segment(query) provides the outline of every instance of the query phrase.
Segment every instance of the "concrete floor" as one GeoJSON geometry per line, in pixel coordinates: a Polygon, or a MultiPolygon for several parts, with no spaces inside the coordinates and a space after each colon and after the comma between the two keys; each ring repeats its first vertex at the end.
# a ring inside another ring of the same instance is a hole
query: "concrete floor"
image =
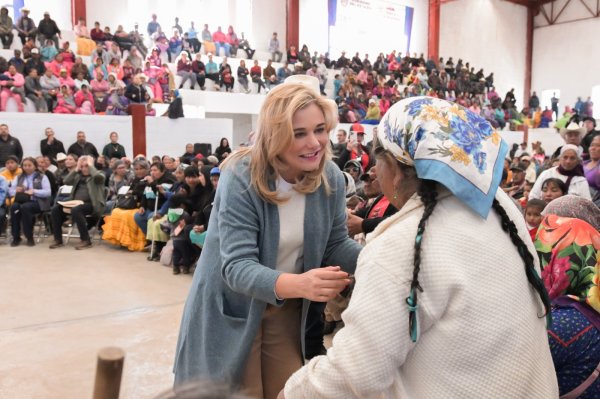
{"type": "Polygon", "coordinates": [[[133,253],[102,243],[83,251],[76,251],[72,246],[75,241],[63,248],[49,251],[50,238],[32,248],[24,246],[14,248],[0,244],[0,375],[0,399],[55,398],[92,398],[97,351],[104,346],[118,346],[126,352],[120,398],[152,398],[170,387],[173,379],[171,371],[182,309],[191,281],[191,276],[172,275],[171,269],[146,260],[146,254],[133,253]]]}

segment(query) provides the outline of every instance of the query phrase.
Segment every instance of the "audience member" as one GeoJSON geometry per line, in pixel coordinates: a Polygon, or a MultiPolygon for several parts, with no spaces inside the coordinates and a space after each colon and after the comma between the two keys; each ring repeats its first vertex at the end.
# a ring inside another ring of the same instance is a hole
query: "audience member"
{"type": "Polygon", "coordinates": [[[26,40],[30,38],[34,40],[36,39],[37,29],[35,24],[33,20],[29,16],[30,10],[26,7],[22,7],[20,11],[21,11],[21,17],[16,21],[15,27],[21,40],[22,45],[25,45],[26,40]]]}
{"type": "Polygon", "coordinates": [[[50,18],[49,12],[44,12],[43,19],[39,22],[37,31],[38,35],[38,40],[41,46],[48,40],[51,40],[54,44],[56,49],[60,48],[59,47],[59,39],[62,39],[61,32],[54,20],[50,18]]]}
{"type": "Polygon", "coordinates": [[[31,69],[28,76],[25,79],[25,91],[26,97],[32,101],[35,105],[36,111],[44,113],[48,112],[48,106],[43,91],[38,74],[37,69],[31,69]]]}
{"type": "Polygon", "coordinates": [[[9,184],[18,176],[22,173],[22,169],[19,165],[19,158],[14,155],[9,155],[6,159],[4,163],[4,167],[5,168],[1,169],[0,175],[6,179],[9,184]]]}
{"type": "Polygon", "coordinates": [[[198,39],[198,32],[195,28],[194,23],[192,20],[190,23],[190,28],[188,28],[187,32],[188,36],[188,40],[192,47],[193,53],[199,53],[201,48],[201,44],[199,40],[198,39]]]}
{"type": "MultiPolygon", "coordinates": [[[[280,46],[277,34],[277,32],[273,32],[273,34],[269,42],[269,47],[268,45],[269,52],[271,55],[271,59],[275,61],[276,62],[280,62],[282,58],[282,53],[280,49],[280,46]]],[[[288,61],[289,63],[289,58],[288,61]]]]}
{"type": "Polygon", "coordinates": [[[63,241],[62,226],[67,214],[71,215],[73,223],[77,225],[81,241],[74,247],[78,250],[90,248],[92,244],[89,234],[87,217],[96,218],[101,217],[105,207],[105,201],[106,197],[104,191],[105,176],[94,167],[93,158],[87,155],[78,158],[76,170],[69,173],[64,179],[63,183],[73,187],[68,201],[54,205],[51,212],[54,243],[49,246],[50,249],[54,249],[64,246],[63,241]]]}
{"type": "Polygon", "coordinates": [[[97,151],[96,147],[91,143],[86,141],[86,134],[82,130],[77,132],[76,142],[71,145],[68,149],[68,154],[75,154],[80,158],[85,155],[91,155],[94,159],[99,157],[99,153],[97,151]]]}
{"type": "Polygon", "coordinates": [[[13,23],[12,19],[8,14],[8,8],[3,5],[0,9],[0,39],[2,43],[4,49],[9,49],[11,46],[14,38],[14,34],[12,33],[13,27],[13,23]]]}
{"type": "MultiPolygon", "coordinates": [[[[196,75],[192,69],[192,62],[188,58],[188,54],[185,52],[181,52],[179,60],[177,62],[177,75],[181,77],[181,81],[179,87],[181,90],[186,81],[190,80],[190,88],[193,90],[195,87],[196,79],[196,75]]],[[[200,84],[200,87],[203,87],[203,84],[200,84]]]]}
{"type": "Polygon", "coordinates": [[[591,379],[596,375],[600,358],[600,295],[598,289],[599,270],[597,262],[600,246],[600,210],[591,202],[580,197],[566,196],[549,203],[544,212],[544,218],[540,226],[535,244],[542,266],[541,277],[552,303],[552,323],[548,328],[548,337],[561,397],[593,398],[600,394],[600,383],[591,379]]]}
{"type": "Polygon", "coordinates": [[[249,72],[247,68],[244,60],[240,60],[239,67],[238,65],[237,73],[238,81],[241,86],[246,94],[247,94],[251,91],[250,90],[248,86],[248,78],[249,72]]]}
{"type": "Polygon", "coordinates": [[[0,85],[1,89],[0,96],[0,111],[6,111],[6,107],[9,99],[13,99],[17,105],[18,112],[24,112],[24,107],[23,100],[25,97],[25,89],[24,91],[25,80],[22,74],[18,72],[14,65],[10,65],[4,75],[3,79],[0,79],[0,85]]]}
{"type": "Polygon", "coordinates": [[[210,79],[211,80],[215,83],[215,90],[220,90],[220,82],[219,69],[217,64],[213,61],[213,57],[212,53],[208,53],[208,61],[205,66],[205,70],[206,78],[210,79]]]}
{"type": "Polygon", "coordinates": [[[23,157],[23,150],[20,141],[16,138],[10,135],[8,125],[3,122],[0,126],[0,165],[4,165],[10,156],[15,156],[18,164],[23,157]]]}
{"type": "Polygon", "coordinates": [[[102,155],[107,159],[110,160],[114,158],[119,159],[119,160],[126,157],[126,153],[124,147],[118,143],[119,136],[117,132],[111,132],[109,135],[110,143],[103,147],[102,155]]]}
{"type": "Polygon", "coordinates": [[[217,31],[213,32],[212,39],[216,48],[215,53],[218,56],[220,56],[220,49],[223,48],[224,50],[224,54],[226,57],[230,56],[231,46],[227,39],[227,37],[222,31],[220,26],[218,26],[217,31]]]}
{"type": "Polygon", "coordinates": [[[217,56],[220,55],[216,53],[216,47],[214,42],[213,41],[213,36],[209,30],[208,28],[208,24],[205,24],[203,30],[201,34],[202,39],[206,54],[213,53],[217,54],[217,56]]]}
{"type": "Polygon", "coordinates": [[[542,193],[541,189],[544,182],[549,178],[557,178],[564,182],[569,194],[576,195],[589,200],[591,199],[589,186],[584,174],[583,166],[582,166],[578,147],[572,144],[565,144],[561,149],[559,161],[559,165],[546,170],[540,174],[530,194],[530,198],[535,199],[542,199],[542,193]]]}
{"type": "Polygon", "coordinates": [[[242,31],[241,35],[241,39],[239,42],[238,47],[245,52],[248,59],[252,59],[256,50],[252,49],[249,44],[249,42],[245,39],[244,34],[242,31]]]}
{"type": "Polygon", "coordinates": [[[54,165],[57,161],[57,155],[60,153],[65,153],[64,145],[61,141],[55,138],[55,133],[52,128],[48,127],[44,131],[46,138],[40,141],[40,151],[42,155],[47,156],[54,165]]]}
{"type": "Polygon", "coordinates": [[[254,64],[252,68],[250,70],[250,75],[253,83],[256,83],[258,87],[258,93],[260,93],[261,89],[266,89],[263,81],[261,77],[262,75],[262,70],[260,66],[259,65],[258,60],[254,60],[254,64]]]}
{"type": "Polygon", "coordinates": [[[49,181],[45,174],[40,173],[37,169],[38,165],[35,159],[31,157],[27,157],[23,161],[21,165],[23,173],[18,176],[11,184],[9,190],[9,194],[14,200],[10,209],[11,219],[12,239],[11,246],[15,247],[21,244],[21,226],[28,246],[34,246],[33,228],[36,215],[51,208],[51,189],[49,181]]]}

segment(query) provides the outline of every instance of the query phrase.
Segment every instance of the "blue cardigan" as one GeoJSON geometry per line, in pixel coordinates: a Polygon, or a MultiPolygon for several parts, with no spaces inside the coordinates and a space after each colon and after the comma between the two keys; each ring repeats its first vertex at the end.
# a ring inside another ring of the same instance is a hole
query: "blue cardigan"
{"type": "MultiPolygon", "coordinates": [[[[185,305],[177,347],[174,369],[176,386],[190,380],[201,378],[222,381],[237,385],[243,376],[248,356],[267,304],[281,306],[283,302],[276,299],[274,291],[275,282],[281,273],[276,270],[280,226],[277,206],[263,201],[250,184],[249,159],[245,158],[223,172],[220,179],[204,247],[195,272],[190,292],[185,305]]],[[[349,238],[346,225],[345,184],[342,173],[333,162],[327,162],[326,171],[332,194],[327,195],[323,186],[307,196],[304,223],[304,271],[327,265],[340,266],[349,273],[353,273],[361,246],[349,238]]],[[[303,300],[301,326],[302,348],[304,354],[304,332],[309,301],[303,300]]]]}

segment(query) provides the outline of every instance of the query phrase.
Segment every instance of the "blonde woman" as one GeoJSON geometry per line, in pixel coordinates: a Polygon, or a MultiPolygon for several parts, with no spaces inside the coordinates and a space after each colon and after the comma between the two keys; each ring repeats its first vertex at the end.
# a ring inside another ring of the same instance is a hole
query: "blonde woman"
{"type": "Polygon", "coordinates": [[[239,385],[254,397],[275,398],[289,376],[302,365],[306,317],[309,301],[325,302],[333,298],[351,282],[348,273],[353,273],[360,247],[349,238],[345,222],[345,185],[342,173],[330,159],[329,133],[337,124],[336,108],[313,88],[303,84],[286,83],[272,90],[267,97],[259,115],[255,145],[232,154],[224,165],[217,191],[206,239],[183,315],[174,369],[176,385],[199,378],[227,381],[232,384],[239,385]]]}

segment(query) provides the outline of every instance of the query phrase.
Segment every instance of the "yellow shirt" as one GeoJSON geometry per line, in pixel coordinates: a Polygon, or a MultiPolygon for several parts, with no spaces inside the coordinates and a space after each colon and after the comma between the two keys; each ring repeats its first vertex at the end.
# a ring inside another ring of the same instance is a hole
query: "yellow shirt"
{"type": "MultiPolygon", "coordinates": [[[[2,176],[6,179],[9,185],[10,185],[13,180],[22,173],[22,169],[20,167],[13,173],[12,173],[7,169],[5,168],[0,174],[2,176]]],[[[5,201],[6,205],[9,206],[12,204],[12,199],[7,197],[5,201]]]]}
{"type": "Polygon", "coordinates": [[[13,181],[15,177],[16,177],[22,173],[22,169],[20,167],[13,173],[11,173],[8,169],[4,169],[0,174],[2,176],[6,179],[9,184],[13,181]]]}

